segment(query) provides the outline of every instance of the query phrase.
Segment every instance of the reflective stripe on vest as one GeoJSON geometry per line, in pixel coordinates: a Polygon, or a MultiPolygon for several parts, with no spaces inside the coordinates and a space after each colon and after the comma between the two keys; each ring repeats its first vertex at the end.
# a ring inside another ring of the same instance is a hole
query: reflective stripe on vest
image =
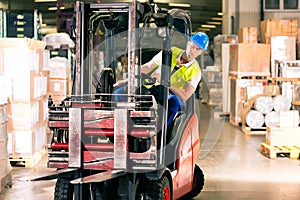
{"type": "MultiPolygon", "coordinates": [[[[177,71],[173,73],[170,79],[171,86],[181,89],[184,87],[187,82],[188,82],[200,72],[200,68],[198,62],[194,61],[191,66],[187,67],[184,66],[184,65],[177,70],[177,71]]],[[[171,71],[173,70],[177,63],[177,58],[183,50],[179,48],[175,47],[172,47],[172,62],[171,71]]]]}

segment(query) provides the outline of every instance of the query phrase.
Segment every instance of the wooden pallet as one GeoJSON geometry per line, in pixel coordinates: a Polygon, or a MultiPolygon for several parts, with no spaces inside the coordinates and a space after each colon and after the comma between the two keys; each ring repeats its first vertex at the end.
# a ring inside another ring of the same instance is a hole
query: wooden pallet
{"type": "Polygon", "coordinates": [[[288,157],[291,159],[298,159],[300,154],[300,146],[271,146],[265,143],[261,143],[260,145],[260,149],[261,153],[262,153],[272,159],[275,158],[285,156],[283,157],[288,157]]]}
{"type": "Polygon", "coordinates": [[[266,131],[266,127],[256,128],[251,128],[247,126],[243,126],[242,124],[242,130],[245,134],[254,135],[265,135],[267,130],[266,131]]]}
{"type": "Polygon", "coordinates": [[[229,78],[232,79],[245,79],[260,80],[269,80],[271,79],[269,74],[268,73],[262,74],[261,75],[257,73],[257,74],[254,73],[253,75],[245,74],[246,73],[243,73],[239,74],[229,74],[229,78]]]}
{"type": "Polygon", "coordinates": [[[231,119],[229,120],[231,121],[229,121],[231,125],[236,126],[241,126],[243,124],[241,122],[237,122],[231,119]]]}
{"type": "Polygon", "coordinates": [[[214,119],[218,119],[230,117],[230,114],[227,112],[214,112],[214,119]]]}
{"type": "Polygon", "coordinates": [[[44,156],[45,156],[47,151],[46,148],[43,148],[43,149],[36,153],[32,156],[27,156],[21,157],[23,156],[16,157],[18,156],[9,156],[9,160],[12,166],[20,166],[28,168],[34,167],[43,157],[44,156]]]}

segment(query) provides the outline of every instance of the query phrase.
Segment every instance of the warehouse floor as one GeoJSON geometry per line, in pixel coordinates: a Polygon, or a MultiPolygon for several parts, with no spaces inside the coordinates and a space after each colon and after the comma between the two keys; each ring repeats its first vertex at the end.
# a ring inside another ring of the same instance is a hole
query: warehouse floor
{"type": "MultiPolygon", "coordinates": [[[[214,110],[200,103],[201,116],[200,133],[202,141],[201,153],[199,157],[199,164],[204,172],[206,180],[204,188],[201,194],[195,199],[202,200],[235,200],[239,199],[256,200],[262,199],[275,200],[287,199],[290,200],[300,200],[299,188],[300,184],[300,164],[299,160],[293,160],[286,157],[279,157],[275,159],[270,159],[266,157],[259,152],[260,143],[265,141],[264,135],[246,135],[240,131],[241,127],[235,127],[228,123],[228,118],[219,118],[213,116],[214,110]]],[[[13,179],[12,188],[6,188],[0,194],[0,200],[17,200],[22,199],[47,200],[53,199],[53,194],[55,181],[42,181],[36,182],[26,181],[28,177],[44,174],[54,169],[46,169],[46,156],[40,163],[33,168],[13,167],[12,172],[13,179]]]]}

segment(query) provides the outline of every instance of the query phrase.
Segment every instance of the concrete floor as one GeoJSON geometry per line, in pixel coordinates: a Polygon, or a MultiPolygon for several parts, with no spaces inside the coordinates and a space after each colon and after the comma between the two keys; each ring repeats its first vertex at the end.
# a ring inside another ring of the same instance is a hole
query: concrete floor
{"type": "MultiPolygon", "coordinates": [[[[241,199],[252,200],[279,200],[283,199],[294,200],[300,200],[300,195],[299,191],[300,185],[300,169],[299,160],[292,160],[286,157],[281,157],[274,159],[270,159],[266,157],[259,152],[260,143],[265,141],[264,135],[246,135],[240,131],[241,127],[235,127],[229,124],[227,118],[216,119],[212,116],[214,111],[205,105],[201,104],[201,112],[200,135],[202,142],[201,152],[198,162],[204,172],[206,181],[202,193],[195,198],[198,200],[237,200],[241,199]]],[[[47,158],[44,158],[35,168],[13,167],[12,172],[13,179],[12,188],[6,188],[0,194],[0,200],[41,200],[52,200],[53,196],[55,181],[44,181],[34,182],[26,181],[26,178],[37,175],[44,174],[54,169],[46,169],[46,162],[47,158]]]]}

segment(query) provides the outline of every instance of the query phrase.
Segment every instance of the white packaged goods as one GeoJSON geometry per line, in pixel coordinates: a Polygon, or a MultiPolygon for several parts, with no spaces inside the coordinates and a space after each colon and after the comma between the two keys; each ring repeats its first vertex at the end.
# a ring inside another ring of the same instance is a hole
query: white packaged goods
{"type": "Polygon", "coordinates": [[[290,36],[272,36],[271,39],[271,74],[273,77],[277,77],[276,64],[275,65],[277,59],[279,61],[284,61],[295,60],[296,58],[296,37],[290,36]]]}
{"type": "Polygon", "coordinates": [[[294,127],[286,128],[288,127],[283,128],[279,127],[269,127],[267,128],[266,139],[266,143],[272,146],[300,146],[300,127],[294,127]]]}
{"type": "Polygon", "coordinates": [[[273,111],[265,115],[265,123],[267,127],[275,127],[280,125],[280,113],[278,112],[273,111]]]}
{"type": "Polygon", "coordinates": [[[247,125],[251,128],[261,128],[263,126],[265,119],[263,118],[265,118],[263,114],[258,111],[254,110],[250,110],[247,114],[245,120],[246,118],[246,121],[247,125]]]}
{"type": "Polygon", "coordinates": [[[70,48],[74,48],[74,43],[71,39],[70,36],[66,33],[54,33],[52,34],[48,34],[44,37],[44,41],[49,45],[53,46],[53,48],[60,48],[62,44],[63,45],[67,45],[70,48]]]}
{"type": "Polygon", "coordinates": [[[299,111],[297,110],[291,110],[287,111],[280,111],[280,123],[279,127],[283,128],[288,127],[298,127],[299,125],[299,111]]]}
{"type": "Polygon", "coordinates": [[[276,96],[273,99],[274,110],[279,112],[280,111],[286,111],[290,110],[291,106],[291,100],[289,100],[286,96],[280,95],[276,96]]]}
{"type": "Polygon", "coordinates": [[[70,70],[69,63],[67,59],[63,57],[55,57],[50,59],[50,72],[49,77],[52,78],[68,79],[70,75],[70,70]]]}
{"type": "Polygon", "coordinates": [[[11,80],[8,76],[4,75],[0,75],[0,92],[1,90],[0,95],[0,105],[7,103],[7,99],[12,96],[12,84],[11,80]]]}
{"type": "Polygon", "coordinates": [[[273,102],[273,98],[270,96],[261,96],[257,98],[254,105],[254,108],[261,113],[264,114],[270,113],[273,109],[274,104],[273,102]]]}

